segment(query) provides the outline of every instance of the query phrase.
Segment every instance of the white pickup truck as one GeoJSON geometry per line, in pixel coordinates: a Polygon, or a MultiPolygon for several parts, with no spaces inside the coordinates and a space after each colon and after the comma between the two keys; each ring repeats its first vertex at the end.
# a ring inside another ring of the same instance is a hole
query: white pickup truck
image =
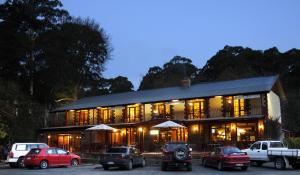
{"type": "Polygon", "coordinates": [[[261,166],[263,163],[268,162],[274,162],[274,167],[277,169],[284,169],[290,165],[295,169],[299,169],[300,167],[300,149],[289,149],[286,147],[284,145],[281,141],[258,141],[253,144],[248,149],[242,150],[242,151],[247,153],[250,158],[250,162],[255,162],[257,166],[261,166]]]}

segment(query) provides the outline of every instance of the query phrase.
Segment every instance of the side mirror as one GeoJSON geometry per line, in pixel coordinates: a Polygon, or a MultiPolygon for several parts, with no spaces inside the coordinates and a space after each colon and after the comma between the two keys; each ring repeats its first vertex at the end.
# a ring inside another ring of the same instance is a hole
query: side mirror
{"type": "Polygon", "coordinates": [[[70,155],[70,152],[68,150],[66,154],[69,155],[70,155]]]}

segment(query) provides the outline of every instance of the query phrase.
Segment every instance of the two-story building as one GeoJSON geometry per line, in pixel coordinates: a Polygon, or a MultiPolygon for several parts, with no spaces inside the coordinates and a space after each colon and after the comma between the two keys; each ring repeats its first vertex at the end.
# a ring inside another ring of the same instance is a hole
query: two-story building
{"type": "Polygon", "coordinates": [[[270,76],[268,77],[260,77],[227,81],[212,82],[196,84],[191,86],[185,80],[182,86],[130,92],[83,98],[72,103],[54,110],[50,115],[49,127],[40,129],[39,134],[39,140],[47,143],[51,146],[56,146],[64,148],[74,152],[99,152],[102,148],[105,141],[112,145],[135,145],[146,151],[157,151],[165,141],[176,140],[187,141],[197,150],[202,150],[207,148],[211,144],[227,144],[246,145],[260,139],[264,139],[265,135],[265,121],[269,118],[276,118],[281,117],[280,105],[278,76],[270,76]],[[168,120],[171,120],[187,127],[183,129],[170,128],[165,130],[158,130],[151,127],[168,120]],[[117,129],[109,133],[98,131],[86,131],[86,129],[98,124],[106,124],[117,129]]]}

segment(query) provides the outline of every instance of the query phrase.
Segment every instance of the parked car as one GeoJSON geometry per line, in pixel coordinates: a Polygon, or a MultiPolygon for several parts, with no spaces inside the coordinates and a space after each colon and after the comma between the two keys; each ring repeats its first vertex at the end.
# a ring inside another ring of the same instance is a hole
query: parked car
{"type": "Polygon", "coordinates": [[[9,167],[20,167],[20,168],[24,167],[24,162],[23,164],[24,157],[31,149],[36,148],[45,148],[49,147],[47,144],[43,143],[14,143],[11,148],[10,152],[8,153],[6,163],[7,163],[11,166],[9,167]]]}
{"type": "Polygon", "coordinates": [[[259,166],[266,162],[274,162],[274,167],[277,169],[285,169],[287,165],[291,165],[294,169],[299,169],[300,167],[300,149],[289,149],[286,147],[284,145],[281,141],[258,141],[253,144],[248,149],[242,150],[245,152],[249,155],[251,163],[252,162],[254,162],[259,166]]]}
{"type": "Polygon", "coordinates": [[[78,166],[81,162],[81,157],[77,155],[69,152],[63,149],[59,148],[49,147],[51,148],[37,148],[31,149],[29,153],[24,157],[24,164],[27,168],[32,169],[30,168],[38,167],[42,169],[45,169],[49,167],[60,166],[78,166]]]}
{"type": "Polygon", "coordinates": [[[100,155],[100,163],[103,167],[104,170],[108,170],[111,167],[122,167],[127,169],[130,170],[134,167],[132,166],[139,166],[144,167],[146,163],[145,160],[144,156],[139,152],[139,150],[134,147],[128,146],[121,146],[119,147],[115,147],[109,148],[106,152],[106,153],[100,155]]]}
{"type": "Polygon", "coordinates": [[[240,150],[239,148],[231,146],[226,146],[224,147],[218,147],[214,149],[216,150],[212,152],[208,155],[203,157],[202,161],[202,165],[206,167],[207,166],[212,166],[217,167],[220,171],[227,167],[228,168],[234,168],[238,167],[242,169],[240,170],[247,170],[250,164],[249,156],[245,153],[240,150]]]}
{"type": "Polygon", "coordinates": [[[165,144],[162,149],[162,154],[161,169],[162,171],[166,171],[169,167],[182,167],[182,166],[186,167],[188,171],[192,171],[192,154],[191,156],[192,148],[187,143],[183,142],[169,142],[165,144]]]}

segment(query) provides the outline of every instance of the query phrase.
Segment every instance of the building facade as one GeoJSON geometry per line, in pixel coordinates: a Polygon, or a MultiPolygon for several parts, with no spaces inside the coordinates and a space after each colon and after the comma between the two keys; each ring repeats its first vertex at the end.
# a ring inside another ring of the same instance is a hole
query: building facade
{"type": "Polygon", "coordinates": [[[92,153],[99,152],[104,149],[104,143],[111,145],[134,145],[146,152],[154,151],[158,151],[164,143],[171,140],[175,141],[186,141],[196,150],[205,150],[217,144],[233,144],[239,146],[245,146],[257,140],[265,139],[265,121],[269,119],[276,119],[280,122],[281,112],[280,110],[279,85],[277,76],[270,76],[245,79],[197,84],[192,86],[186,85],[185,86],[139,91],[84,98],[68,105],[57,109],[51,112],[49,120],[49,126],[39,130],[39,140],[47,143],[51,146],[58,146],[69,150],[73,152],[92,153]],[[177,129],[171,128],[163,130],[152,129],[152,126],[168,120],[171,120],[187,127],[184,129],[177,129]],[[106,124],[117,129],[111,132],[93,131],[87,131],[86,129],[98,124],[106,124]]]}

